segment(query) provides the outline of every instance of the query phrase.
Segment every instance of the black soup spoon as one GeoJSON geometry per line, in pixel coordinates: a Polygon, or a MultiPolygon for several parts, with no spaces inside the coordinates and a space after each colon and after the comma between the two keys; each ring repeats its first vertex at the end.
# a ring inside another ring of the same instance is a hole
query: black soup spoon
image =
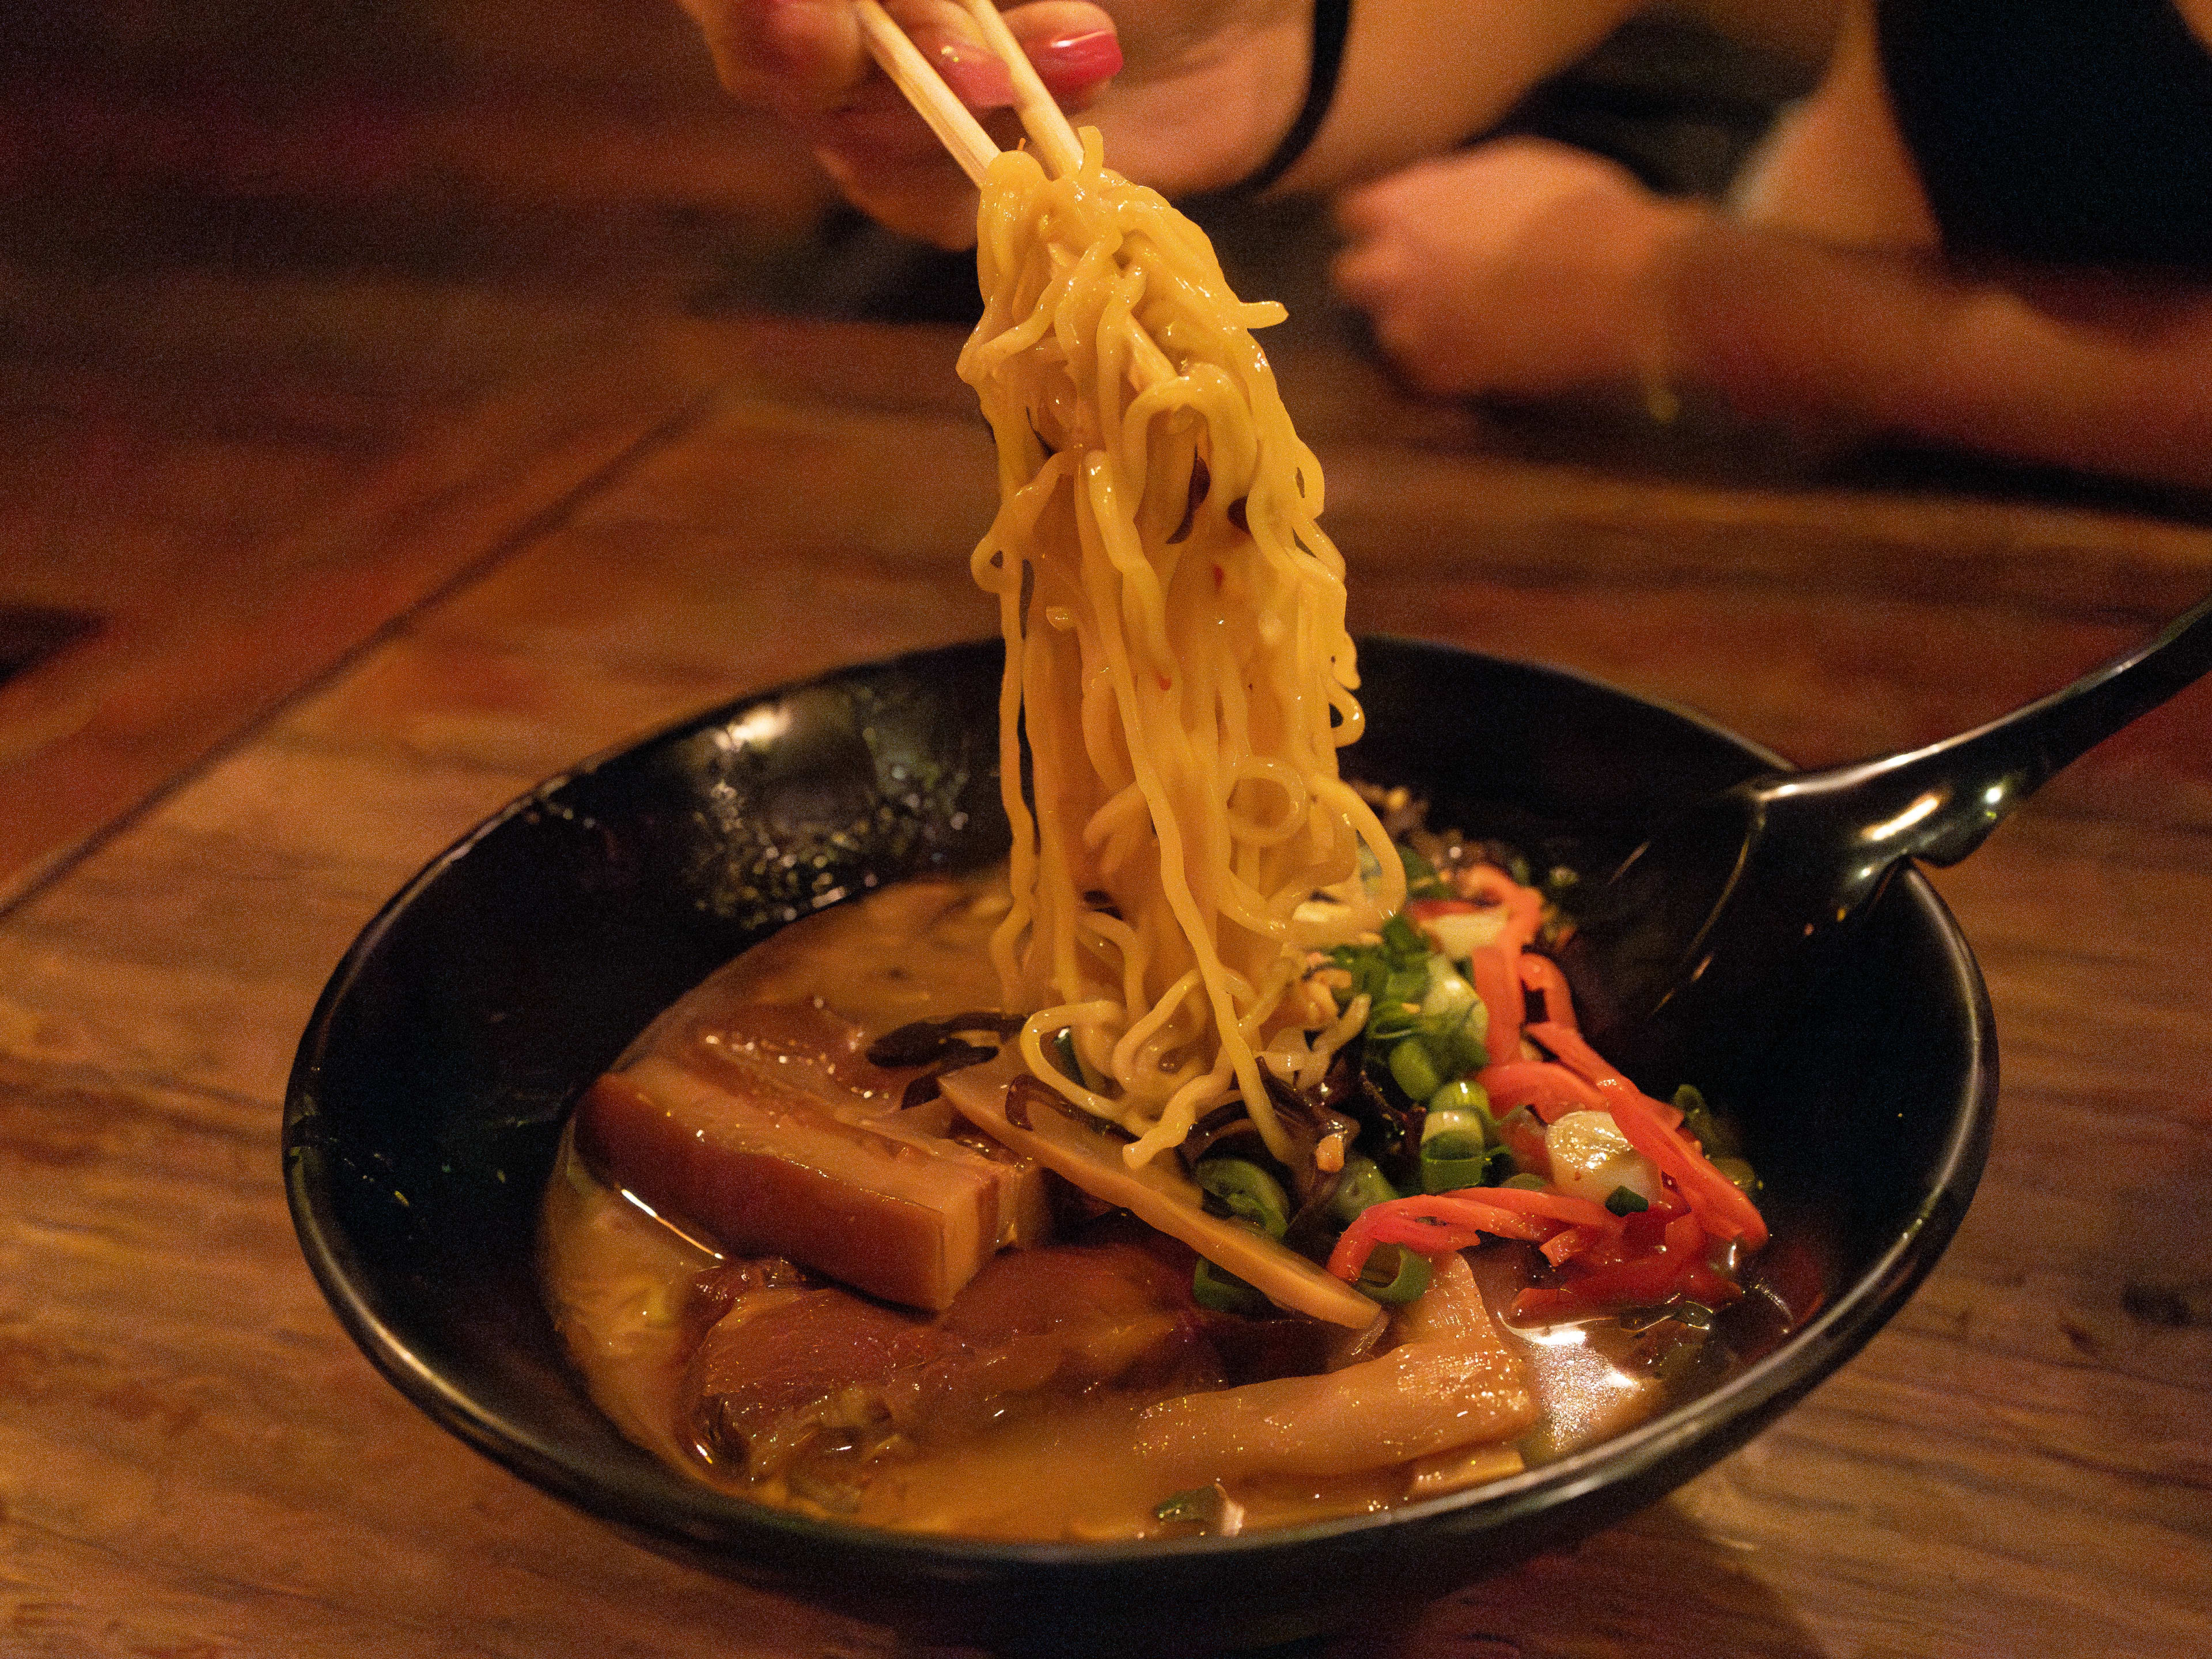
{"type": "Polygon", "coordinates": [[[1559,951],[1592,1042],[1646,1088],[1670,1087],[1723,1053],[1754,1048],[1801,996],[1905,860],[1948,866],[1972,852],[2020,802],[2075,757],[2212,670],[2212,598],[2207,598],[2150,641],[2054,693],[1974,730],[1923,748],[1817,771],[1768,773],[1706,798],[1663,823],[1601,884],[1576,903],[1577,927],[1559,951]]]}

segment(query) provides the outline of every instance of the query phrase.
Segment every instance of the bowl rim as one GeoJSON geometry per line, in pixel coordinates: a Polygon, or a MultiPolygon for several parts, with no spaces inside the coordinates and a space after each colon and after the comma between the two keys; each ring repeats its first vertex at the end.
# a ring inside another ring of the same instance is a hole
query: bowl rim
{"type": "MultiPolygon", "coordinates": [[[[996,639],[935,647],[835,668],[744,693],[610,746],[547,778],[489,815],[421,867],[364,926],[326,981],[300,1043],[287,1085],[281,1139],[287,1200],[303,1255],[335,1316],[375,1368],[437,1425],[538,1488],[651,1542],[714,1552],[775,1539],[804,1547],[834,1545],[850,1570],[913,1568],[937,1583],[1038,1569],[1115,1571],[1160,1562],[1225,1563],[1414,1529],[1480,1535],[1606,1487],[1634,1491],[1686,1455],[1701,1468],[1735,1449],[1862,1349],[1933,1269],[1965,1215],[1987,1157],[1998,1090],[1994,1019],[1980,969],[1953,914],[1920,871],[1908,866],[1896,881],[1938,941],[1945,978],[1966,989],[1966,1065],[1922,1201],[1871,1261],[1812,1318],[1724,1382],[1621,1434],[1496,1482],[1381,1510],[1235,1534],[1091,1542],[1012,1540],[899,1531],[776,1509],[678,1475],[656,1462],[613,1469],[580,1458],[446,1378],[370,1306],[362,1259],[347,1238],[330,1191],[298,1153],[337,1012],[388,935],[422,894],[497,830],[613,762],[726,720],[744,708],[853,674],[909,668],[1000,645],[996,639]]],[[[1358,650],[1468,659],[1655,709],[1774,769],[1796,769],[1789,762],[1692,707],[1629,690],[1577,670],[1430,641],[1369,633],[1358,637],[1358,650]]]]}

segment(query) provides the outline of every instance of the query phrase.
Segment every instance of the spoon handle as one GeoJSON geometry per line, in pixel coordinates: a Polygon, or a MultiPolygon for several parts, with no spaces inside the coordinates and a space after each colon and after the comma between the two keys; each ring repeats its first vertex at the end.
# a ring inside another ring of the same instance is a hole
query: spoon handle
{"type": "Polygon", "coordinates": [[[2098,668],[2066,687],[1972,731],[1923,749],[1844,771],[1889,774],[1883,781],[1908,816],[1920,801],[1929,804],[1893,842],[1897,850],[1938,866],[1951,865],[1974,850],[2019,802],[2085,751],[2212,671],[2212,597],[2208,597],[2142,647],[2098,668]]]}

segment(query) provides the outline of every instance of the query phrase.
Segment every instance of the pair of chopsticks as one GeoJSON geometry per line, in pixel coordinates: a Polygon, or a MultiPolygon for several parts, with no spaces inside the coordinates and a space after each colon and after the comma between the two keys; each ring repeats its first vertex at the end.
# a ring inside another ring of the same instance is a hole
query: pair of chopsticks
{"type": "MultiPolygon", "coordinates": [[[[965,105],[961,102],[878,0],[856,0],[857,14],[870,54],[921,116],[973,182],[981,185],[990,161],[999,154],[999,147],[965,105]]],[[[1057,178],[1076,171],[1083,160],[1080,141],[990,0],[963,0],[992,52],[1005,62],[1012,76],[1019,119],[1034,143],[1048,174],[1057,178]]]]}

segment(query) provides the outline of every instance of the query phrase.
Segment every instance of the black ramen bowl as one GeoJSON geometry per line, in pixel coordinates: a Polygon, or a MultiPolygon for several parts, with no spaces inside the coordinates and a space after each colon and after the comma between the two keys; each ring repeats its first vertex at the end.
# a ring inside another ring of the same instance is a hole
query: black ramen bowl
{"type": "MultiPolygon", "coordinates": [[[[1362,1516],[1247,1535],[1110,1545],[1012,1544],[892,1534],[759,1508],[690,1480],[625,1439],[591,1403],[544,1310],[532,1267],[538,1205],[566,1115],[579,1093],[658,1012],[732,954],[808,910],[912,873],[983,865],[1004,854],[995,739],[999,649],[994,642],[912,655],[745,699],[548,782],[471,833],[399,893],[354,945],[321,998],[291,1074],[283,1133],[288,1193],[304,1252],[340,1319],[378,1368],[436,1421],[521,1477],[652,1547],[710,1570],[946,1640],[1121,1653],[1280,1642],[1447,1589],[1631,1514],[1737,1447],[1844,1361],[1900,1306],[1950,1239],[1984,1163],[1996,1080],[1990,1013],[1977,966],[1945,907],[1917,874],[1892,883],[1838,972],[1785,1029],[1745,1036],[1731,1076],[1718,1079],[1765,1179],[1778,1241],[1820,1285],[1818,1312],[1716,1389],[1609,1442],[1498,1484],[1362,1516]]],[[[1431,646],[1377,639],[1362,647],[1369,735],[1346,756],[1349,772],[1429,796],[1431,823],[1512,839],[1541,856],[1601,868],[1660,807],[1771,767],[1775,758],[1696,718],[1566,673],[1431,646]]]]}

